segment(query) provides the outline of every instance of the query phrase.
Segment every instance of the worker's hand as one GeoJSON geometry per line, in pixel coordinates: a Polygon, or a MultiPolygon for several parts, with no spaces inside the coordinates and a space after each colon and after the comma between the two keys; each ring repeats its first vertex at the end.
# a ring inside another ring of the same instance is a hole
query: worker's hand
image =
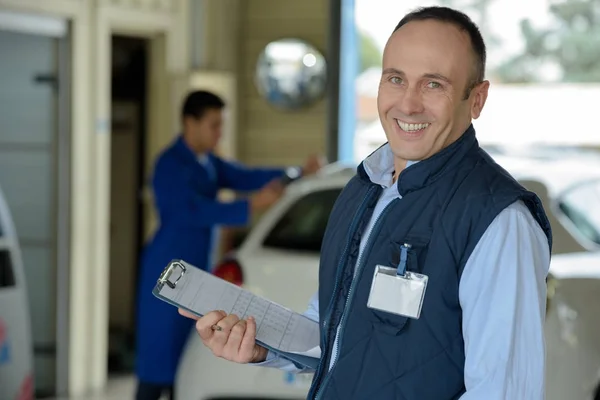
{"type": "Polygon", "coordinates": [[[238,363],[258,363],[266,360],[268,350],[255,342],[256,332],[257,329],[255,320],[251,317],[247,320],[240,320],[235,314],[228,315],[223,311],[214,311],[207,314],[201,318],[199,318],[179,308],[179,314],[197,320],[196,329],[204,345],[212,351],[215,356],[238,363]],[[214,330],[213,326],[220,328],[220,330],[214,330]]]}
{"type": "Polygon", "coordinates": [[[322,157],[315,155],[311,155],[306,161],[302,169],[303,176],[308,176],[316,174],[326,163],[322,157]]]}
{"type": "Polygon", "coordinates": [[[284,192],[284,187],[280,180],[277,179],[272,181],[250,197],[250,205],[253,212],[265,210],[267,208],[271,206],[275,203],[280,199],[284,192]]]}

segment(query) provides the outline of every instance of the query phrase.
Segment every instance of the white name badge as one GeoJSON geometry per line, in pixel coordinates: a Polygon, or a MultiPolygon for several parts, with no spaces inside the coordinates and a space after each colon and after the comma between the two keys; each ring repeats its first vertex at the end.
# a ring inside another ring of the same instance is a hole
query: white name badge
{"type": "Polygon", "coordinates": [[[419,319],[428,281],[428,276],[407,271],[402,275],[398,275],[398,269],[379,265],[376,265],[367,306],[372,309],[383,311],[415,319],[419,319]]]}
{"type": "Polygon", "coordinates": [[[400,249],[400,258],[398,266],[395,268],[385,266],[377,265],[375,269],[368,301],[367,307],[415,319],[418,319],[420,316],[428,280],[427,276],[406,270],[411,248],[410,244],[404,243],[400,249]]]}

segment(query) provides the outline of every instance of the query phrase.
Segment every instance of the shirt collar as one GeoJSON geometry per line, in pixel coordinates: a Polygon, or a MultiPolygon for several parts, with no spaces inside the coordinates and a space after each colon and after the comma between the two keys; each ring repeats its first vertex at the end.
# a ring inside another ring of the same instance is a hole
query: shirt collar
{"type": "MultiPolygon", "coordinates": [[[[476,139],[474,127],[470,125],[460,138],[450,145],[427,159],[408,163],[406,168],[401,172],[397,179],[398,192],[402,197],[411,192],[429,185],[457,167],[468,154],[479,149],[479,145],[476,139]]],[[[389,187],[392,183],[393,157],[390,146],[386,143],[365,159],[359,166],[357,171],[360,178],[373,183],[389,187]]]]}
{"type": "MultiPolygon", "coordinates": [[[[369,156],[365,160],[363,165],[366,173],[371,181],[372,182],[388,189],[393,183],[394,161],[394,156],[389,143],[386,143],[369,156]]],[[[417,163],[419,161],[407,161],[406,168],[417,163]]]]}

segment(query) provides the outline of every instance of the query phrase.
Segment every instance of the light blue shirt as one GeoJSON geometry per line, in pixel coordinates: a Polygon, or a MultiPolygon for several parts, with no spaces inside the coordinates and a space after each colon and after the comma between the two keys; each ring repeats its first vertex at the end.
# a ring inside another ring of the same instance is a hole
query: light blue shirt
{"type": "Polygon", "coordinates": [[[198,162],[205,168],[211,180],[216,180],[216,171],[207,154],[201,154],[197,156],[197,158],[198,162]]]}
{"type": "MultiPolygon", "coordinates": [[[[502,211],[489,226],[474,249],[464,269],[459,286],[459,299],[463,314],[463,333],[466,357],[464,371],[466,392],[459,400],[497,400],[516,399],[545,400],[545,345],[544,328],[546,301],[546,278],[549,270],[550,252],[546,235],[528,209],[521,201],[517,201],[502,211]]],[[[368,159],[364,168],[372,181],[385,187],[363,236],[364,242],[374,222],[385,206],[395,198],[401,198],[396,185],[392,183],[393,157],[389,148],[384,147],[368,159]]],[[[269,352],[268,360],[257,365],[277,368],[290,372],[313,372],[299,369],[292,363],[269,352]]],[[[319,322],[319,308],[318,293],[312,296],[305,316],[319,322]]],[[[329,368],[336,361],[335,346],[329,368]]],[[[365,244],[361,242],[360,247],[361,253],[365,244]]]]}

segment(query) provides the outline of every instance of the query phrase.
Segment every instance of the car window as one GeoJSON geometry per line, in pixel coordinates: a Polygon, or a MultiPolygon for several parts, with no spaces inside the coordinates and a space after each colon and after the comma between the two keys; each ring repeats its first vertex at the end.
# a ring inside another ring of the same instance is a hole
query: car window
{"type": "Polygon", "coordinates": [[[275,225],[262,244],[266,247],[289,250],[313,252],[320,252],[321,244],[329,217],[334,204],[342,189],[328,189],[313,192],[301,198],[293,204],[275,225]]]}
{"type": "Polygon", "coordinates": [[[594,181],[575,186],[564,193],[559,200],[559,208],[572,223],[575,228],[582,236],[595,243],[600,245],[600,181],[594,181]]]}
{"type": "Polygon", "coordinates": [[[0,289],[15,286],[15,278],[12,264],[10,254],[8,250],[0,250],[0,289]]]}

